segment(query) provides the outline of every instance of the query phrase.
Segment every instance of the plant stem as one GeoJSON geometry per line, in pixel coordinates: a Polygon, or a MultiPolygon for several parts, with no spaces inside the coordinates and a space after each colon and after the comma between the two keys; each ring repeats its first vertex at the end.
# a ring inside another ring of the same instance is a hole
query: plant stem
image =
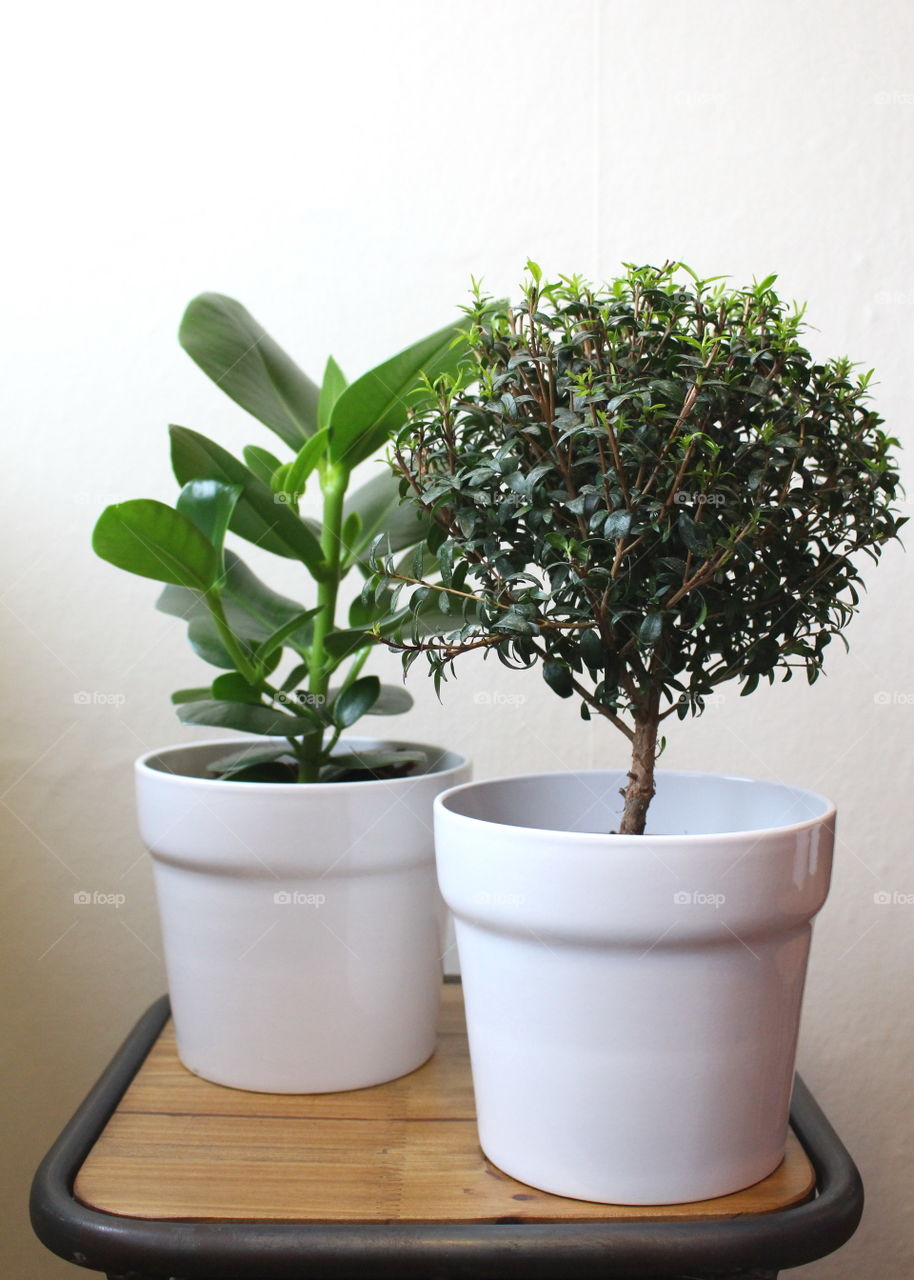
{"type": "Polygon", "coordinates": [[[235,664],[238,671],[248,683],[254,687],[264,687],[264,681],[258,678],[258,674],[253,665],[237,641],[227,621],[221,598],[216,590],[206,592],[205,599],[225,649],[235,664]]]}
{"type": "Polygon", "coordinates": [[[629,775],[629,782],[624,792],[625,801],[619,834],[644,834],[647,812],[655,791],[654,777],[659,719],[659,691],[648,687],[636,711],[632,744],[632,761],[629,775]]]}
{"type": "MultiPolygon", "coordinates": [[[[317,600],[319,611],[314,619],[311,643],[308,656],[309,678],[308,690],[316,707],[324,705],[334,664],[330,661],[325,646],[326,637],[333,630],[341,572],[343,507],[349,476],[346,469],[330,464],[321,476],[323,503],[321,542],[325,572],[318,584],[317,600]]],[[[316,729],[302,739],[299,761],[298,782],[314,782],[318,780],[323,750],[323,732],[316,729]]]]}

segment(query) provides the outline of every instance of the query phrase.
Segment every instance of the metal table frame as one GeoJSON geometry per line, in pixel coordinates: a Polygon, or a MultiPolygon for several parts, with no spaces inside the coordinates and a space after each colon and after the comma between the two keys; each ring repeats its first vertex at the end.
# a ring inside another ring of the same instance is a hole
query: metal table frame
{"type": "Polygon", "coordinates": [[[66,1260],[122,1280],[343,1280],[604,1280],[623,1277],[660,1280],[704,1280],[709,1277],[769,1280],[783,1270],[809,1263],[839,1249],[856,1230],[863,1208],[863,1184],[853,1161],[800,1077],[796,1079],[790,1121],[816,1172],[817,1194],[807,1202],[769,1213],[713,1221],[540,1223],[331,1223],[195,1222],[137,1219],[92,1210],[73,1198],[75,1176],[169,1017],[168,997],[159,998],[141,1018],[42,1162],[33,1181],[30,1206],[33,1229],[46,1247],[66,1260]]]}

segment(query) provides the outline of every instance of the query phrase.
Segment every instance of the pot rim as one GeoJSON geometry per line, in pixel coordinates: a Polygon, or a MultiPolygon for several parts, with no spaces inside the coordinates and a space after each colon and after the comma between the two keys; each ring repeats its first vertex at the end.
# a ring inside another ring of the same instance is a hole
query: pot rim
{"type": "Polygon", "coordinates": [[[439,779],[460,773],[470,763],[469,758],[456,751],[433,744],[395,739],[362,737],[342,738],[338,746],[362,744],[419,748],[440,759],[451,755],[456,762],[444,768],[432,768],[423,773],[396,778],[307,783],[235,781],[213,777],[203,777],[154,767],[152,761],[172,754],[218,747],[230,748],[269,743],[272,739],[260,735],[228,738],[211,738],[170,745],[145,752],[134,760],[134,770],[137,777],[166,778],[175,786],[218,786],[220,793],[250,794],[253,788],[257,795],[275,793],[287,796],[296,790],[318,793],[340,794],[351,788],[388,788],[394,785],[417,784],[427,778],[439,779]]]}
{"type": "Polygon", "coordinates": [[[438,794],[434,802],[435,817],[446,812],[448,820],[469,826],[494,827],[520,835],[527,840],[554,842],[557,836],[567,842],[585,845],[613,843],[616,847],[634,845],[642,849],[646,843],[664,845],[701,845],[745,839],[757,842],[761,836],[791,834],[834,823],[837,813],[836,805],[820,793],[786,783],[726,773],[680,770],[657,770],[656,779],[667,777],[767,786],[790,792],[822,808],[818,815],[795,822],[728,831],[632,835],[603,832],[577,832],[564,829],[529,826],[477,817],[454,811],[449,802],[460,793],[508,782],[533,782],[563,777],[584,778],[611,775],[627,776],[627,770],[619,768],[546,771],[476,780],[456,785],[438,794]]]}

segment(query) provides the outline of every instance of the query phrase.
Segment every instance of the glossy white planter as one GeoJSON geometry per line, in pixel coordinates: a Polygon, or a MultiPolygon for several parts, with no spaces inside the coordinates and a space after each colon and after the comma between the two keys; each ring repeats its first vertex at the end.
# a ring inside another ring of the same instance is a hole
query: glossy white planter
{"type": "Polygon", "coordinates": [[[459,786],[434,802],[439,883],[456,919],[481,1146],[490,1160],[515,1178],[552,1193],[588,1200],[631,1204],[684,1202],[728,1194],[767,1177],[783,1159],[811,922],[828,894],[835,812],[827,800],[808,792],[763,782],[701,774],[660,773],[646,836],[605,835],[619,826],[623,772],[593,772],[522,777],[459,786]]]}
{"type": "MultiPolygon", "coordinates": [[[[180,1057],[189,1069],[210,1080],[237,1088],[276,1092],[319,1092],[360,1088],[395,1078],[418,1067],[434,1050],[441,973],[443,908],[433,872],[432,805],[435,794],[470,777],[469,765],[458,755],[426,747],[435,771],[411,778],[307,785],[218,781],[205,774],[205,764],[244,742],[237,738],[170,748],[143,756],[135,765],[140,832],[153,857],[169,987],[180,1057]]],[[[347,745],[380,745],[352,739],[347,745]]]]}

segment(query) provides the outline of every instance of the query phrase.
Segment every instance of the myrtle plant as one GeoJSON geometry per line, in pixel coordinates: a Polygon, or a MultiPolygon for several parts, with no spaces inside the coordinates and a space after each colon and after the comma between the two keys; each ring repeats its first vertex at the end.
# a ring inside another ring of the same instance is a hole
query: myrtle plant
{"type": "Polygon", "coordinates": [[[598,714],[622,732],[632,752],[619,832],[644,832],[664,720],[698,714],[718,685],[737,679],[743,695],[800,667],[814,683],[830,640],[841,635],[859,603],[859,552],[875,560],[903,523],[892,503],[901,491],[890,439],[867,400],[871,376],[844,359],[816,360],[802,344],[804,310],[777,297],[773,275],[742,289],[697,276],[682,264],[634,267],[599,289],[577,275],[546,282],[537,264],[529,263],[521,302],[493,308],[476,285],[469,312],[471,357],[456,373],[432,378],[392,447],[392,461],[402,485],[431,523],[423,552],[433,554],[441,579],[426,575],[422,554],[407,568],[380,554],[363,598],[410,608],[392,639],[408,666],[424,652],[439,683],[460,653],[492,649],[506,665],[540,666],[546,683],[562,698],[578,697],[584,720],[598,714]],[[434,637],[422,633],[431,604],[450,619],[434,637]]]}
{"type": "Polygon", "coordinates": [[[449,325],[349,383],[331,357],[318,388],[239,303],[222,295],[205,294],[190,302],[178,334],[185,350],[221,389],[279,437],[291,455],[284,462],[257,444],[245,449],[242,462],[210,439],[183,426],[171,426],[171,461],[181,489],[174,506],[148,498],[109,505],[98,520],[92,540],[96,553],[121,569],[166,583],[157,608],[187,621],[189,642],[198,655],[221,672],[209,684],[173,694],[179,718],[186,724],[217,726],[262,736],[265,742],[236,749],[211,765],[213,773],[235,780],[310,782],[399,775],[423,764],[417,753],[395,748],[347,753],[337,748],[339,736],[363,716],[405,712],[413,701],[404,687],[384,685],[363,670],[388,609],[383,599],[371,607],[357,597],[343,626],[338,620],[340,586],[352,569],[369,573],[369,548],[380,543],[391,555],[417,544],[428,532],[418,509],[401,505],[397,482],[386,466],[350,494],[352,470],[375,454],[405,423],[408,399],[421,377],[431,381],[456,370],[466,348],[466,323],[449,325]],[[312,582],[312,597],[304,605],[269,588],[225,542],[228,532],[303,566],[312,582]],[[299,502],[312,484],[320,491],[322,519],[318,522],[299,513],[299,502]],[[282,656],[291,656],[291,669],[279,675],[282,656]]]}

